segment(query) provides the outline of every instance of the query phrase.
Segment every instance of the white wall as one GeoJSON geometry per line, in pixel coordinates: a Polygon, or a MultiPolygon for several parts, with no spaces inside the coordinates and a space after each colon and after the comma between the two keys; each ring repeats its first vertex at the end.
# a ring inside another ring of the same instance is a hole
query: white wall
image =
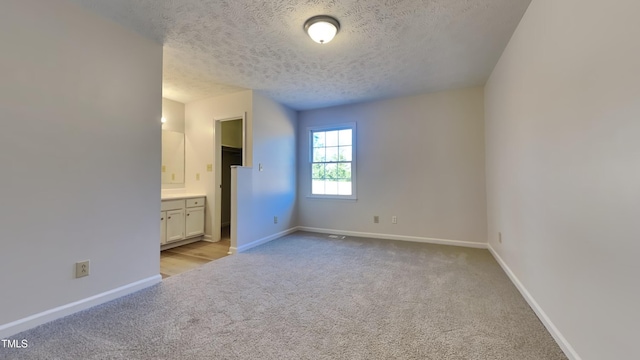
{"type": "Polygon", "coordinates": [[[640,350],[637,345],[640,320],[640,289],[638,285],[640,242],[640,166],[640,78],[638,68],[640,61],[640,23],[637,18],[640,13],[640,2],[633,0],[604,1],[594,0],[579,1],[533,0],[528,10],[491,76],[486,88],[487,187],[488,198],[489,242],[530,294],[567,342],[562,345],[574,359],[640,359],[640,350]],[[503,235],[503,244],[496,242],[499,230],[503,235]]]}
{"type": "Polygon", "coordinates": [[[211,236],[212,232],[213,216],[220,216],[214,212],[216,187],[214,172],[207,172],[207,164],[212,164],[214,170],[218,166],[214,159],[214,120],[236,117],[242,118],[243,114],[247,112],[247,135],[246,163],[250,165],[252,158],[251,150],[252,146],[252,107],[253,91],[249,90],[201,100],[186,104],[185,128],[186,142],[186,174],[185,187],[188,192],[207,194],[205,230],[206,235],[211,236]],[[196,180],[196,174],[200,174],[200,181],[196,180]]]}
{"type": "Polygon", "coordinates": [[[245,166],[251,168],[241,173],[250,179],[241,179],[242,184],[252,184],[237,189],[241,204],[244,210],[238,213],[238,223],[248,224],[237,230],[237,248],[296,226],[295,209],[296,196],[295,165],[295,149],[296,113],[260,94],[252,91],[244,91],[228,95],[201,100],[186,104],[186,124],[185,129],[187,141],[186,187],[188,192],[202,192],[207,194],[207,205],[206,234],[212,235],[213,216],[220,216],[212,211],[215,207],[215,178],[213,172],[206,172],[206,164],[213,164],[213,170],[216,166],[214,159],[214,120],[225,119],[240,116],[247,111],[246,132],[245,166]],[[273,224],[273,216],[279,216],[278,224],[273,224]],[[195,180],[195,173],[201,173],[200,181],[195,180]],[[263,172],[259,171],[258,162],[263,163],[263,172]]]}
{"type": "Polygon", "coordinates": [[[158,215],[160,206],[160,130],[162,63],[162,47],[107,21],[93,15],[64,0],[5,0],[0,11],[0,67],[3,71],[0,89],[0,117],[3,129],[0,133],[1,202],[0,219],[1,239],[0,262],[0,338],[23,329],[15,323],[27,317],[140,281],[159,281],[158,215]],[[75,261],[91,260],[90,277],[74,279],[75,261]]]}
{"type": "Polygon", "coordinates": [[[484,159],[483,88],[473,88],[382,101],[300,112],[299,120],[298,145],[299,213],[301,226],[359,232],[414,237],[418,240],[428,238],[480,243],[486,240],[486,220],[484,159]],[[357,122],[357,201],[308,198],[310,171],[308,149],[309,143],[308,126],[357,122]],[[380,224],[373,224],[373,215],[380,215],[380,224]],[[397,216],[398,224],[391,224],[391,216],[397,216]]]}
{"type": "Polygon", "coordinates": [[[253,99],[253,157],[254,165],[250,171],[239,171],[241,183],[251,185],[238,188],[237,213],[238,220],[237,239],[236,247],[241,251],[249,244],[269,238],[275,235],[289,230],[297,226],[296,205],[296,135],[297,125],[296,112],[274,101],[258,92],[254,92],[253,99]],[[274,225],[274,216],[278,216],[278,223],[274,225]]]}

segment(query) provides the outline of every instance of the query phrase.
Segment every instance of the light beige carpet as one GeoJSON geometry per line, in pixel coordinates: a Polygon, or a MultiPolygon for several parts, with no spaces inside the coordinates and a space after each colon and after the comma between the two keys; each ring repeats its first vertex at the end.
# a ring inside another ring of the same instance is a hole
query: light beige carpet
{"type": "Polygon", "coordinates": [[[168,278],[159,285],[16,335],[11,339],[28,339],[29,347],[25,349],[0,349],[1,359],[435,359],[502,359],[525,360],[566,359],[560,349],[487,250],[358,238],[330,239],[325,235],[298,232],[238,255],[226,257],[185,273],[168,278]]]}

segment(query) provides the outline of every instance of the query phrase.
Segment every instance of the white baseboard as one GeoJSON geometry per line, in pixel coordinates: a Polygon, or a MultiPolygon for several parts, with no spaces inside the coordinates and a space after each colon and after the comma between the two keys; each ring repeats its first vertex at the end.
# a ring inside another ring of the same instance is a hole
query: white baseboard
{"type": "Polygon", "coordinates": [[[581,360],[581,358],[570,344],[553,323],[526,288],[490,244],[488,244],[488,249],[493,256],[528,303],[535,313],[566,355],[571,360],[581,360]]]}
{"type": "Polygon", "coordinates": [[[130,294],[161,282],[161,276],[160,274],[134,282],[93,296],[32,315],[6,324],[0,325],[0,339],[4,339],[37,326],[89,308],[115,299],[130,294]]]}
{"type": "Polygon", "coordinates": [[[210,242],[214,242],[213,239],[212,235],[208,234],[205,234],[203,240],[204,241],[210,242]]]}
{"type": "Polygon", "coordinates": [[[292,233],[298,230],[298,227],[294,227],[289,229],[288,229],[272,235],[256,240],[247,244],[242,245],[236,248],[230,248],[230,252],[237,253],[242,252],[265,243],[292,233]]]}
{"type": "Polygon", "coordinates": [[[328,229],[299,226],[296,230],[320,233],[342,235],[360,237],[395,240],[424,243],[447,245],[485,249],[487,248],[487,244],[467,241],[443,239],[421,237],[400,235],[388,234],[373,233],[328,229]]]}

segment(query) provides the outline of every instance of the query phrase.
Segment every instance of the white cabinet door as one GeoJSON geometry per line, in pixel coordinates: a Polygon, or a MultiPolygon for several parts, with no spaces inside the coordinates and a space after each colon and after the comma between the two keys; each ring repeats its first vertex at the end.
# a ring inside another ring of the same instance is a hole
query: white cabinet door
{"type": "Polygon", "coordinates": [[[185,209],[180,209],[178,210],[173,210],[167,211],[166,236],[166,242],[170,242],[184,239],[185,221],[185,209]]]}
{"type": "Polygon", "coordinates": [[[161,245],[166,244],[167,240],[167,230],[166,226],[167,222],[167,212],[162,210],[160,218],[161,216],[160,223],[161,245]]]}
{"type": "Polygon", "coordinates": [[[187,208],[186,215],[186,237],[198,236],[204,234],[204,226],[205,214],[204,207],[195,207],[193,208],[187,208]]]}

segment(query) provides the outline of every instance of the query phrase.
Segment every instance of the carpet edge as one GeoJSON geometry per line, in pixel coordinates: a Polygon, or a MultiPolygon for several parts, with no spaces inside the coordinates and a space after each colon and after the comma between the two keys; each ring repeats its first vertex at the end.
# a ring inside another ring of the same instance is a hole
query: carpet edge
{"type": "Polygon", "coordinates": [[[4,339],[35,327],[78,312],[130,294],[161,282],[161,275],[158,274],[150,277],[133,282],[92,296],[31,315],[0,326],[0,338],[4,339]]]}
{"type": "Polygon", "coordinates": [[[582,359],[564,336],[555,325],[522,283],[500,256],[490,244],[488,244],[488,250],[492,255],[524,298],[548,331],[565,354],[570,360],[580,360],[582,359]]]}
{"type": "Polygon", "coordinates": [[[296,226],[268,236],[262,238],[240,246],[236,248],[237,247],[230,247],[230,252],[234,253],[240,253],[271,241],[287,235],[299,230],[299,227],[296,226]]]}
{"type": "Polygon", "coordinates": [[[318,233],[331,234],[371,238],[393,240],[405,241],[421,243],[425,243],[455,246],[474,248],[487,249],[487,243],[474,242],[468,241],[445,239],[432,238],[390,234],[374,233],[351,231],[339,230],[335,229],[317,228],[302,226],[298,226],[296,230],[318,233]]]}

